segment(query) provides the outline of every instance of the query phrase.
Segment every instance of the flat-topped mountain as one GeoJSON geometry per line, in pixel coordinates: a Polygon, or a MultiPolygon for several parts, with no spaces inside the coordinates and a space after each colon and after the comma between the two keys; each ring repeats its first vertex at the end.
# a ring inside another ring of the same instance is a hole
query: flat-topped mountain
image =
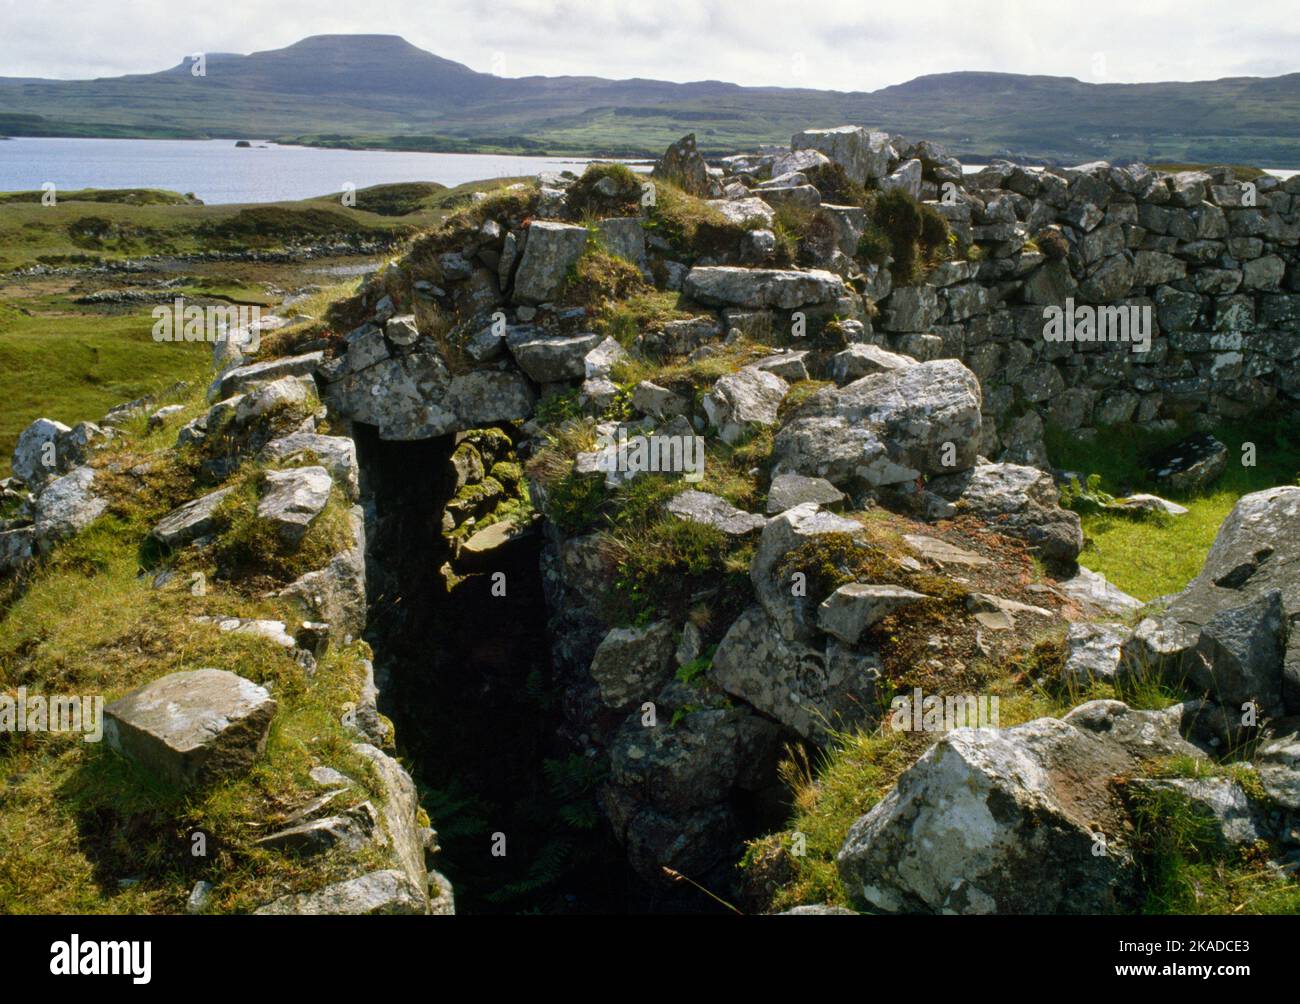
{"type": "Polygon", "coordinates": [[[1243,161],[1285,167],[1300,163],[1300,73],[1277,77],[1135,84],[1092,84],[1072,78],[981,72],[931,74],[872,92],[841,92],[779,87],[745,87],[718,81],[674,82],[580,76],[506,78],[484,73],[418,48],[396,35],[319,35],[280,49],[247,54],[208,53],[202,75],[195,75],[191,56],[160,72],[78,81],[0,78],[0,132],[16,135],[263,137],[338,145],[454,150],[464,149],[639,154],[659,149],[685,131],[695,131],[706,154],[727,152],[761,143],[784,142],[807,120],[850,121],[935,138],[966,157],[1009,155],[1066,161],[1109,159],[1243,161]]]}

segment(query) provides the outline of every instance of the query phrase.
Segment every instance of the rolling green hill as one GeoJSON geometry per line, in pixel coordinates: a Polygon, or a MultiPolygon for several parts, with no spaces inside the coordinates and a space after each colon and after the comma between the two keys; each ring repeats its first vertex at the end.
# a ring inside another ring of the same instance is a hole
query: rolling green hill
{"type": "Polygon", "coordinates": [[[204,75],[196,76],[188,59],[162,72],[85,81],[0,78],[0,134],[33,135],[266,138],[323,145],[580,154],[656,154],[684,132],[695,132],[705,152],[722,153],[769,142],[788,143],[791,133],[814,124],[857,123],[941,141],[966,158],[1002,155],[1070,161],[1100,157],[1200,161],[1242,161],[1284,167],[1300,164],[1300,72],[1279,77],[1140,84],[1090,84],[1072,78],[977,72],[933,74],[873,92],[839,92],[735,85],[716,81],[681,83],[577,77],[504,78],[478,72],[415,47],[395,35],[327,35],[308,38],[282,49],[244,55],[208,53],[204,75]]]}

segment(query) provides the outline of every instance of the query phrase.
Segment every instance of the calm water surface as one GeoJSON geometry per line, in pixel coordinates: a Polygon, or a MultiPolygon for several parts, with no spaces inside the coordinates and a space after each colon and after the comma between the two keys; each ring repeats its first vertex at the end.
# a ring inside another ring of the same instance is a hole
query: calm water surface
{"type": "Polygon", "coordinates": [[[499,155],[337,150],[256,143],[252,148],[236,148],[233,140],[162,140],[50,138],[14,138],[0,142],[0,191],[39,190],[45,182],[54,182],[60,191],[87,188],[161,188],[193,194],[208,204],[287,201],[335,193],[352,183],[358,189],[381,183],[431,181],[450,186],[491,178],[534,175],[542,171],[567,169],[581,171],[587,160],[499,155]]]}
{"type": "MultiPolygon", "coordinates": [[[[195,195],[208,204],[264,202],[295,200],[339,192],[349,183],[359,189],[376,184],[430,180],[451,186],[489,178],[534,175],[545,170],[581,170],[588,160],[505,155],[336,150],[257,143],[251,148],[236,148],[233,140],[190,140],[16,138],[0,141],[0,191],[34,190],[51,181],[61,190],[88,188],[162,188],[195,195]]],[[[1270,170],[1284,179],[1298,172],[1294,170],[1270,170]]],[[[968,174],[985,165],[965,164],[968,174]]]]}

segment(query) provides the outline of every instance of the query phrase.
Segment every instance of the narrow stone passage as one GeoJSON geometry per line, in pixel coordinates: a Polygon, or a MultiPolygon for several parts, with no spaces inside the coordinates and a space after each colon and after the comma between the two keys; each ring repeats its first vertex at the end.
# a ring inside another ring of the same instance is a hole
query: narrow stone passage
{"type": "Polygon", "coordinates": [[[624,912],[634,896],[624,860],[599,817],[596,796],[602,765],[577,757],[559,734],[560,700],[553,683],[539,564],[540,535],[525,538],[472,563],[474,572],[452,571],[452,546],[441,530],[443,514],[457,487],[451,461],[455,436],[406,442],[381,441],[371,427],[357,425],[355,436],[369,499],[370,643],[374,649],[381,710],[394,721],[400,751],[421,785],[422,801],[440,835],[440,864],[455,885],[458,913],[624,912]]]}

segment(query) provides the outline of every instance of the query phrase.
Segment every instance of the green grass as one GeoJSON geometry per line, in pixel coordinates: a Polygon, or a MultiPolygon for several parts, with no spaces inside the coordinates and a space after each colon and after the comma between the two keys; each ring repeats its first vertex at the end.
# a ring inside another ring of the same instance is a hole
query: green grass
{"type": "Polygon", "coordinates": [[[1296,483],[1300,465],[1300,441],[1293,416],[1265,415],[1248,423],[1226,424],[1212,431],[1229,449],[1229,463],[1224,475],[1204,493],[1185,497],[1151,484],[1142,462],[1146,455],[1185,436],[1184,431],[1145,436],[1128,426],[1103,429],[1093,443],[1082,443],[1049,428],[1047,442],[1054,466],[1101,476],[1101,488],[1114,496],[1144,491],[1162,495],[1189,508],[1185,516],[1142,519],[1106,513],[1085,513],[1081,516],[1087,543],[1079,559],[1084,566],[1105,575],[1115,585],[1144,601],[1181,590],[1199,571],[1222,522],[1242,495],[1280,485],[1296,483]],[[1243,443],[1255,443],[1257,464],[1253,467],[1242,466],[1243,443]]]}
{"type": "Polygon", "coordinates": [[[8,472],[12,450],[21,431],[37,417],[48,417],[72,425],[83,419],[96,421],[111,407],[182,380],[203,382],[212,347],[204,343],[154,342],[151,334],[153,323],[146,306],[118,315],[53,305],[45,313],[30,313],[10,301],[0,300],[0,472],[8,472]]]}
{"type": "Polygon", "coordinates": [[[42,262],[109,260],[148,254],[189,254],[203,251],[263,249],[342,238],[395,241],[430,228],[467,203],[471,192],[490,189],[512,179],[496,179],[449,188],[429,182],[374,186],[356,191],[356,207],[343,206],[340,192],[297,201],[250,205],[233,204],[205,206],[175,193],[127,190],[142,193],[129,199],[121,190],[62,192],[53,207],[31,200],[32,193],[0,193],[0,273],[42,262]]]}
{"type": "MultiPolygon", "coordinates": [[[[1199,171],[1215,165],[1200,163],[1159,162],[1150,164],[1151,169],[1172,173],[1176,173],[1188,171],[1199,171]]],[[[1265,173],[1261,168],[1234,163],[1229,165],[1233,170],[1234,176],[1237,181],[1247,181],[1256,179],[1265,173]]]]}
{"type": "MultiPolygon", "coordinates": [[[[200,554],[189,555],[182,574],[161,588],[153,588],[154,564],[141,544],[150,526],[170,508],[204,490],[194,483],[188,458],[169,449],[174,430],[144,434],[139,428],[113,443],[101,460],[102,483],[110,501],[109,513],[23,576],[0,585],[0,687],[7,691],[24,684],[31,693],[102,695],[106,703],[159,675],[204,666],[228,669],[272,688],[279,705],[264,755],[245,776],[184,793],[157,782],[101,744],[54,732],[0,735],[0,847],[0,913],[179,913],[196,879],[214,882],[213,911],[247,911],[283,892],[308,890],[345,876],[347,867],[374,866],[370,850],[358,858],[305,859],[256,847],[255,839],[271,831],[318,790],[307,775],[314,764],[330,765],[359,781],[337,804],[339,808],[382,795],[373,773],[354,752],[341,715],[360,692],[368,650],[363,642],[330,650],[310,678],[284,649],[256,638],[227,633],[194,618],[203,615],[262,617],[293,623],[293,609],[225,579],[200,554]],[[207,590],[196,596],[190,588],[189,571],[204,571],[207,590]],[[191,854],[193,834],[206,834],[208,855],[191,854]]],[[[190,411],[202,408],[200,387],[186,403],[190,411]]]]}
{"type": "MultiPolygon", "coordinates": [[[[196,205],[201,204],[192,196],[161,189],[84,189],[55,192],[56,201],[75,202],[118,203],[128,205],[196,205]]],[[[44,191],[0,192],[0,205],[18,203],[41,203],[48,193],[44,191]]]]}
{"type": "MultiPolygon", "coordinates": [[[[1242,848],[1227,848],[1218,843],[1215,821],[1177,790],[1135,790],[1131,798],[1135,823],[1134,838],[1147,890],[1142,912],[1153,915],[1213,914],[1218,915],[1259,914],[1300,915],[1300,882],[1283,878],[1268,865],[1269,849],[1264,843],[1242,848]]],[[[1183,757],[1171,762],[1153,764],[1146,774],[1153,777],[1199,778],[1225,776],[1239,784],[1254,799],[1268,801],[1257,776],[1245,765],[1224,765],[1183,757]]]]}

